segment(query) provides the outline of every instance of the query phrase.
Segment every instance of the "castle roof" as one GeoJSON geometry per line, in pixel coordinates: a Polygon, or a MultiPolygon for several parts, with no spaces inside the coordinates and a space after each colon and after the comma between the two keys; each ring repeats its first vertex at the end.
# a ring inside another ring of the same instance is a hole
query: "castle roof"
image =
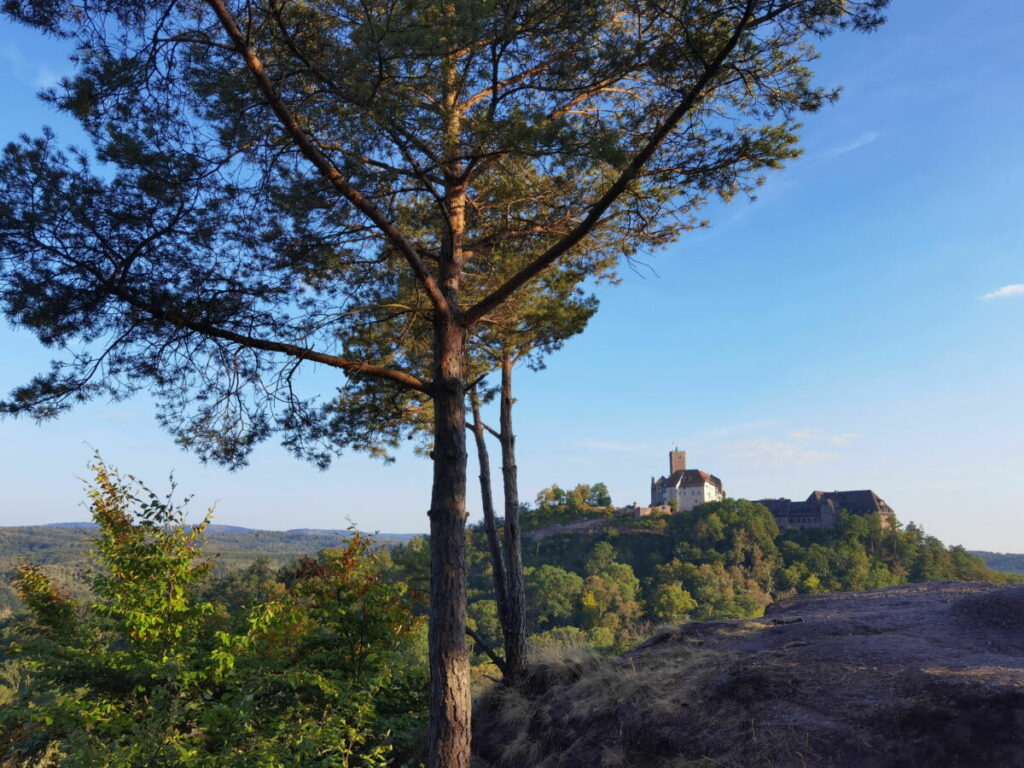
{"type": "Polygon", "coordinates": [[[835,512],[843,510],[856,515],[868,515],[877,512],[884,514],[893,514],[893,510],[876,494],[870,490],[859,490],[855,491],[837,491],[831,492],[813,491],[805,501],[794,502],[787,498],[771,499],[762,499],[757,502],[768,508],[775,517],[788,517],[792,515],[803,515],[820,516],[824,508],[829,508],[835,512]]]}
{"type": "Polygon", "coordinates": [[[710,482],[720,490],[722,489],[722,483],[720,479],[708,473],[694,469],[688,469],[684,470],[678,470],[667,477],[660,478],[655,484],[661,488],[677,488],[684,487],[703,486],[705,482],[710,482]]]}
{"type": "Polygon", "coordinates": [[[884,514],[892,514],[892,509],[876,494],[870,490],[860,490],[856,491],[838,491],[822,495],[832,500],[838,509],[844,509],[853,514],[870,514],[877,512],[884,514]]]}

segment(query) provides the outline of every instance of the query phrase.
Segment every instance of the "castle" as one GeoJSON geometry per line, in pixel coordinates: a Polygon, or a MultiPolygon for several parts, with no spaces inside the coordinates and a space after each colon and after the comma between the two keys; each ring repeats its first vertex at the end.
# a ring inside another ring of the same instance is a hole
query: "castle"
{"type": "Polygon", "coordinates": [[[756,501],[771,511],[780,529],[787,528],[828,528],[836,525],[840,510],[844,510],[851,514],[864,516],[876,513],[881,515],[883,527],[889,527],[894,516],[893,510],[887,503],[871,490],[835,491],[831,492],[813,491],[805,501],[794,502],[787,498],[763,499],[756,501]]]}
{"type": "MultiPolygon", "coordinates": [[[[805,501],[793,501],[787,498],[761,499],[756,502],[768,508],[780,529],[791,528],[829,528],[836,525],[841,509],[853,515],[865,516],[877,513],[881,515],[883,528],[891,526],[894,513],[887,503],[871,490],[812,492],[805,501]]],[[[726,497],[722,481],[713,475],[699,470],[686,468],[686,452],[676,449],[669,453],[669,475],[651,480],[651,508],[633,508],[633,514],[638,517],[647,516],[653,512],[688,511],[703,503],[722,500],[726,497]]]]}
{"type": "Polygon", "coordinates": [[[676,449],[669,453],[669,475],[655,480],[652,476],[651,483],[651,507],[668,506],[678,510],[689,511],[699,504],[725,499],[725,494],[722,482],[719,478],[699,470],[686,468],[686,452],[676,449]]]}

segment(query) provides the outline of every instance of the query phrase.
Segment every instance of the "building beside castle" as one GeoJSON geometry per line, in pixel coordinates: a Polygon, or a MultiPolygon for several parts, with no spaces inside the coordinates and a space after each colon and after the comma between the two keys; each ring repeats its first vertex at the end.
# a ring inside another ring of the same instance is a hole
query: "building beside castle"
{"type": "Polygon", "coordinates": [[[722,481],[713,475],[696,469],[686,469],[686,453],[677,449],[669,453],[670,467],[668,476],[657,479],[651,478],[651,507],[668,506],[678,510],[688,511],[700,504],[713,501],[719,501],[725,498],[725,494],[722,481]]]}
{"type": "Polygon", "coordinates": [[[844,510],[853,515],[870,515],[877,512],[881,515],[883,527],[889,527],[894,516],[893,510],[887,503],[871,490],[856,491],[812,492],[806,500],[794,502],[787,498],[763,499],[756,501],[770,510],[780,529],[791,528],[829,528],[836,525],[840,511],[844,510]]]}

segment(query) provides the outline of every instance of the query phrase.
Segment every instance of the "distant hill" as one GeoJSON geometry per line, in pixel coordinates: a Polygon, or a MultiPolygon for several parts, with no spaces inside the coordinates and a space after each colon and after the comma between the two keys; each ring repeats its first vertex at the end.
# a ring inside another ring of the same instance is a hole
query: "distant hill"
{"type": "MultiPolygon", "coordinates": [[[[81,595],[85,575],[89,567],[89,550],[97,526],[90,522],[72,522],[30,526],[0,526],[0,619],[19,604],[9,583],[18,565],[27,561],[43,565],[50,574],[73,593],[81,595]]],[[[247,566],[259,558],[266,558],[275,566],[281,566],[305,555],[312,555],[324,548],[338,545],[350,532],[346,530],[299,529],[288,531],[269,531],[229,525],[211,525],[206,536],[205,552],[215,558],[218,570],[226,571],[247,566]]],[[[409,541],[416,534],[373,534],[374,540],[383,546],[390,547],[409,541]]]]}
{"type": "MultiPolygon", "coordinates": [[[[284,531],[278,531],[255,529],[243,526],[220,524],[211,524],[207,529],[207,535],[253,533],[286,534],[294,534],[310,536],[323,536],[348,535],[349,529],[343,529],[295,528],[284,531]]],[[[93,530],[99,526],[93,522],[57,522],[43,524],[39,526],[0,526],[0,531],[11,529],[51,528],[93,530]]],[[[400,533],[373,533],[373,537],[378,540],[397,541],[403,542],[424,534],[414,533],[410,534],[400,533]]]]}
{"type": "Polygon", "coordinates": [[[972,551],[971,554],[980,558],[991,568],[998,571],[1013,573],[1024,574],[1024,554],[1003,553],[999,553],[984,551],[972,551]]]}
{"type": "Polygon", "coordinates": [[[225,533],[244,533],[251,532],[253,529],[247,527],[230,525],[212,524],[207,529],[207,534],[210,535],[225,533]]]}
{"type": "MultiPolygon", "coordinates": [[[[374,533],[372,535],[375,540],[391,542],[406,542],[416,537],[426,535],[425,533],[374,533]]],[[[312,535],[344,535],[348,533],[348,529],[321,529],[299,528],[297,529],[289,529],[283,533],[291,534],[312,535]]]]}

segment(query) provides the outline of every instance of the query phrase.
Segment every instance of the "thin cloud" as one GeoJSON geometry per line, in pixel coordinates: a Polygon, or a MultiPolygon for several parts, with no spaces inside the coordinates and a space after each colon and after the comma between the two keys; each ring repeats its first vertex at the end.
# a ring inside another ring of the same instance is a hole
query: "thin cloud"
{"type": "Polygon", "coordinates": [[[726,425],[704,429],[698,432],[693,438],[699,441],[704,441],[729,438],[779,425],[779,419],[773,418],[749,422],[726,425]]]}
{"type": "Polygon", "coordinates": [[[51,88],[61,80],[61,75],[44,66],[38,66],[28,59],[16,46],[8,45],[0,49],[0,56],[6,63],[7,74],[12,75],[17,80],[24,84],[33,88],[51,88]]]}
{"type": "Polygon", "coordinates": [[[51,70],[45,67],[41,67],[35,72],[34,85],[39,88],[48,89],[57,85],[62,80],[62,75],[51,70]]]}
{"type": "Polygon", "coordinates": [[[854,151],[876,141],[882,134],[876,131],[869,131],[864,133],[855,140],[847,144],[839,146],[825,152],[825,156],[829,160],[854,151]]]}
{"type": "Polygon", "coordinates": [[[1009,284],[982,296],[982,300],[989,300],[1024,295],[1024,284],[1009,284]]]}
{"type": "Polygon", "coordinates": [[[842,446],[847,445],[859,439],[863,439],[863,435],[853,432],[848,432],[836,434],[828,434],[823,430],[816,428],[804,428],[788,434],[787,437],[794,440],[809,442],[826,442],[838,446],[842,446]]]}
{"type": "Polygon", "coordinates": [[[725,446],[725,456],[743,465],[759,467],[801,466],[836,459],[838,454],[794,443],[788,443],[768,438],[760,438],[735,443],[725,446]]]}
{"type": "Polygon", "coordinates": [[[814,428],[805,428],[788,434],[789,438],[797,440],[813,440],[820,439],[823,434],[822,430],[814,428]]]}

